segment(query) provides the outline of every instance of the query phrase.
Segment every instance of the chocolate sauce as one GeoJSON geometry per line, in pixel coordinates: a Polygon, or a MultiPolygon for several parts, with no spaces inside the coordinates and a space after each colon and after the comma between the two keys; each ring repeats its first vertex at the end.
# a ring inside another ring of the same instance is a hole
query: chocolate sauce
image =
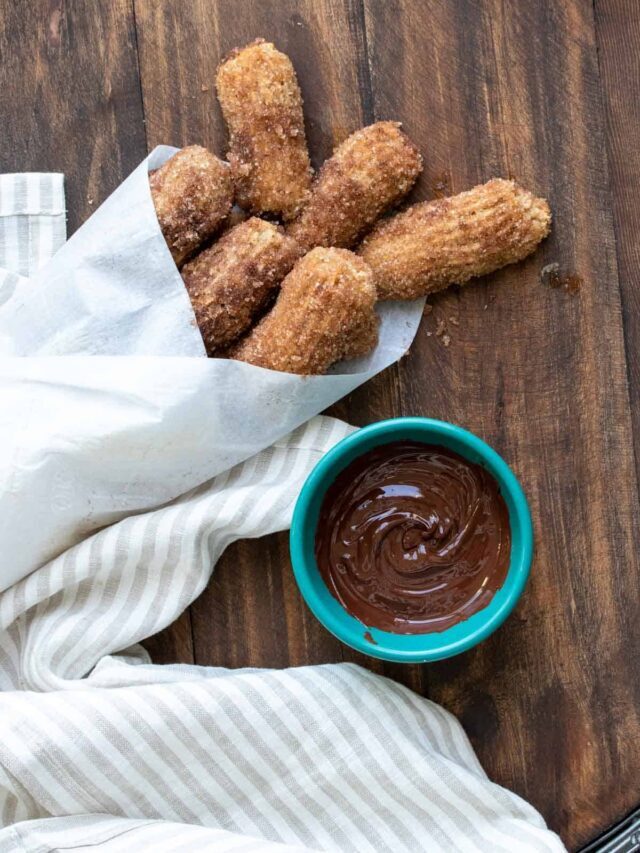
{"type": "Polygon", "coordinates": [[[506,578],[510,559],[511,537],[507,507],[494,479],[485,469],[442,447],[406,441],[385,444],[360,456],[342,471],[328,490],[322,503],[316,534],[315,549],[318,566],[329,589],[342,605],[366,626],[404,634],[442,631],[464,620],[487,605],[506,578]]]}

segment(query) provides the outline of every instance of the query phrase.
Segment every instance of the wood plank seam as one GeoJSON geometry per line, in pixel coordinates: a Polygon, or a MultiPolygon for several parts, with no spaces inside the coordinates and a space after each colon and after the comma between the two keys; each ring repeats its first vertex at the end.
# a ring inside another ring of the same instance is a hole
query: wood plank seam
{"type": "MultiPolygon", "coordinates": [[[[591,5],[595,43],[600,85],[599,90],[603,116],[605,124],[604,133],[606,144],[605,158],[608,186],[608,199],[613,222],[613,231],[615,255],[615,263],[622,314],[622,333],[625,355],[626,394],[631,408],[631,390],[632,384],[630,372],[630,364],[636,355],[630,350],[629,331],[627,327],[624,295],[620,282],[620,269],[623,264],[613,201],[614,197],[611,161],[612,156],[609,125],[603,88],[603,76],[600,39],[598,21],[598,4],[601,0],[592,0],[591,5]]],[[[633,440],[632,444],[634,464],[639,495],[640,493],[640,469],[639,465],[640,451],[638,444],[640,437],[632,428],[633,440]]]]}
{"type": "MultiPolygon", "coordinates": [[[[136,0],[130,0],[130,7],[132,16],[138,87],[142,113],[144,138],[147,151],[149,153],[149,144],[146,121],[146,106],[141,75],[140,46],[139,48],[138,25],[136,7],[136,0]]],[[[181,660],[175,661],[175,663],[196,663],[195,656],[195,639],[193,621],[191,611],[191,606],[189,606],[183,617],[188,623],[188,633],[190,645],[190,659],[185,661],[181,660]]]]}

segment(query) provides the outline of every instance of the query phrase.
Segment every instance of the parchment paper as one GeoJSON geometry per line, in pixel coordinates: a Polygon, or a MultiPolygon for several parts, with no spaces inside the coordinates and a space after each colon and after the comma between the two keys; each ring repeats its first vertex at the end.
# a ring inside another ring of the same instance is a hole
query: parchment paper
{"type": "Polygon", "coordinates": [[[0,592],[103,525],[168,502],[269,445],[401,357],[410,346],[419,324],[424,301],[380,304],[381,327],[379,347],[369,356],[338,365],[330,376],[298,377],[228,360],[207,358],[186,291],[159,229],[146,176],[178,149],[162,146],[154,150],[32,280],[20,284],[0,309],[0,592]]]}

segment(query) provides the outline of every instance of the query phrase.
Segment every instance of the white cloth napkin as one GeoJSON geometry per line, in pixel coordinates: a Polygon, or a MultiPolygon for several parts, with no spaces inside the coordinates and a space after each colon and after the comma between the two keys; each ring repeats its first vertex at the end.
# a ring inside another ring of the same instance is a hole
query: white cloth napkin
{"type": "MultiPolygon", "coordinates": [[[[267,448],[159,507],[136,507],[134,489],[112,518],[76,508],[51,560],[36,560],[0,598],[0,853],[65,849],[117,851],[272,851],[564,850],[532,806],[487,779],[457,721],[448,712],[402,687],[353,665],[338,664],[274,671],[152,665],[138,641],[171,623],[203,589],[219,555],[232,540],[286,529],[299,488],[318,458],[352,428],[333,419],[317,417],[267,448]],[[66,535],[71,547],[59,546],[66,535]]],[[[64,206],[60,176],[24,175],[0,177],[0,256],[11,270],[0,274],[0,304],[8,305],[28,283],[20,274],[32,274],[63,237],[59,219],[64,206]],[[29,206],[11,202],[11,198],[31,199],[29,206]]],[[[126,443],[117,440],[117,394],[85,394],[81,405],[74,406],[74,361],[50,356],[41,360],[4,358],[4,378],[17,394],[47,395],[46,375],[62,379],[69,368],[69,429],[53,410],[48,434],[47,407],[42,407],[43,430],[20,441],[21,423],[15,423],[15,459],[10,484],[28,511],[32,479],[22,471],[20,452],[42,442],[41,464],[74,452],[73,419],[94,418],[102,409],[110,427],[109,464],[116,469],[126,460],[126,443]]],[[[63,507],[73,505],[75,485],[58,472],[51,480],[51,498],[63,507]]],[[[10,536],[0,530],[0,559],[11,561],[10,536]]],[[[123,359],[123,374],[139,367],[123,359]]],[[[38,535],[24,524],[20,536],[38,535]]],[[[96,357],[96,372],[109,369],[96,357]]],[[[4,397],[1,418],[10,419],[4,397]]],[[[64,396],[47,400],[64,407],[64,396]]],[[[179,418],[171,434],[180,436],[179,418]]],[[[151,444],[151,457],[162,451],[151,444]]]]}

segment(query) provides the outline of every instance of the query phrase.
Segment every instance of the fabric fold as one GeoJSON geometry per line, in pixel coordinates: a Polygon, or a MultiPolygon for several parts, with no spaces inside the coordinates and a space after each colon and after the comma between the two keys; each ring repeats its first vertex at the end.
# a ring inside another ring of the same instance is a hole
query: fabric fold
{"type": "MultiPolygon", "coordinates": [[[[204,588],[220,554],[231,541],[287,529],[300,487],[322,454],[354,428],[332,418],[316,417],[250,458],[231,457],[208,479],[199,468],[181,496],[154,505],[136,504],[136,490],[129,481],[116,496],[121,512],[89,525],[84,505],[71,512],[65,543],[0,594],[0,853],[49,853],[53,850],[159,853],[183,851],[261,851],[291,853],[322,851],[560,851],[565,849],[533,807],[487,779],[459,723],[442,708],[395,683],[348,663],[301,667],[281,671],[152,664],[139,642],[170,624],[204,588]]],[[[64,223],[61,176],[4,176],[0,181],[0,262],[12,269],[0,275],[0,306],[10,300],[58,244],[64,223]]],[[[48,473],[41,522],[30,516],[14,542],[30,536],[52,546],[44,519],[69,510],[79,489],[94,507],[99,501],[81,479],[87,468],[80,463],[71,479],[60,461],[73,449],[75,432],[70,428],[46,432],[57,406],[49,405],[34,419],[10,427],[32,431],[33,444],[43,450],[30,467],[13,458],[3,486],[22,496],[48,473]]],[[[110,471],[127,467],[127,449],[117,431],[117,404],[112,428],[104,430],[97,451],[108,484],[110,471]]],[[[0,542],[2,560],[11,560],[10,538],[25,513],[18,512],[0,542]]],[[[174,438],[184,440],[185,423],[177,414],[174,438]]],[[[144,410],[151,420],[163,418],[151,404],[144,410]]],[[[19,360],[7,358],[2,365],[11,381],[11,364],[19,360]]],[[[203,416],[196,424],[205,431],[212,419],[203,416]]],[[[81,420],[87,409],[78,405],[73,416],[81,420]]],[[[63,377],[65,359],[54,357],[63,377]]],[[[21,378],[40,388],[34,376],[21,378]]],[[[274,440],[263,431],[264,446],[274,440]]]]}
{"type": "MultiPolygon", "coordinates": [[[[0,268],[24,276],[32,276],[63,244],[66,237],[66,215],[64,191],[64,175],[57,173],[18,173],[0,175],[0,268]]],[[[0,274],[0,306],[7,297],[0,274]]]]}
{"type": "Polygon", "coordinates": [[[294,503],[304,480],[321,456],[354,428],[334,419],[319,416],[264,451],[157,510],[129,516],[86,538],[0,595],[0,689],[57,690],[77,687],[102,657],[127,648],[167,626],[179,616],[206,586],[213,568],[223,550],[236,539],[258,537],[289,528],[294,503]]]}
{"type": "MultiPolygon", "coordinates": [[[[0,695],[0,766],[6,771],[0,787],[4,818],[10,825],[20,803],[23,822],[0,834],[0,842],[16,833],[43,832],[45,817],[68,818],[70,831],[77,831],[77,815],[99,812],[130,821],[117,824],[118,832],[135,828],[140,850],[151,844],[180,843],[222,844],[232,842],[219,833],[227,832],[250,847],[253,839],[310,850],[343,851],[489,850],[558,851],[564,848],[531,806],[487,780],[458,722],[444,710],[394,683],[348,663],[281,670],[237,670],[190,667],[172,668],[173,681],[165,681],[165,668],[104,660],[96,673],[96,684],[62,692],[0,695]],[[174,829],[163,822],[211,829],[211,833],[174,829]],[[167,833],[164,842],[159,820],[167,833]]],[[[83,823],[84,832],[104,832],[104,825],[83,823]]]]}

